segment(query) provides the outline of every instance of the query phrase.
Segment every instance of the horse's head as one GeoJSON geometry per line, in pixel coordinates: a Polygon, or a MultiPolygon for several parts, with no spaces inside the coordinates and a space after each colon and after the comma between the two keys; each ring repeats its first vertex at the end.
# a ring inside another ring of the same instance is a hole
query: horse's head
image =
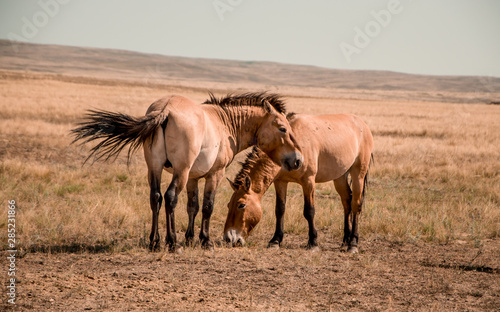
{"type": "Polygon", "coordinates": [[[246,176],[245,181],[242,186],[236,186],[233,182],[229,181],[234,192],[228,204],[228,213],[224,229],[224,240],[233,246],[244,245],[246,239],[252,230],[259,222],[262,216],[261,201],[261,196],[251,190],[251,181],[250,177],[246,176]]]}
{"type": "Polygon", "coordinates": [[[276,163],[281,165],[285,170],[290,171],[299,169],[303,162],[303,157],[301,153],[301,150],[294,137],[294,135],[285,115],[280,113],[266,100],[264,102],[264,107],[266,114],[264,121],[257,132],[257,145],[276,163]]]}

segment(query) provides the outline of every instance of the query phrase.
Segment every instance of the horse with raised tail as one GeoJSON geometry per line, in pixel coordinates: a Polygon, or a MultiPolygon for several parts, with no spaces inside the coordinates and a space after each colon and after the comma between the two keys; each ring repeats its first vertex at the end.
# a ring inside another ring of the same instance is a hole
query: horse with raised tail
{"type": "Polygon", "coordinates": [[[279,95],[264,93],[247,93],[217,98],[210,92],[210,98],[201,105],[185,97],[176,95],[164,97],[151,104],[144,117],[134,117],[124,114],[105,111],[89,111],[82,122],[71,132],[75,137],[74,142],[79,141],[86,142],[99,141],[92,148],[88,158],[107,159],[115,157],[128,145],[128,157],[142,145],[148,170],[148,180],[150,187],[150,204],[152,212],[152,223],[149,248],[154,250],[159,248],[158,217],[163,199],[165,199],[167,227],[166,241],[170,251],[175,251],[177,244],[174,213],[180,191],[186,188],[188,195],[187,207],[189,218],[188,226],[185,236],[187,243],[192,243],[194,235],[194,220],[199,210],[198,195],[198,182],[202,177],[206,180],[203,199],[201,228],[199,237],[203,247],[212,248],[213,244],[209,237],[209,224],[213,209],[216,189],[224,175],[225,169],[232,161],[236,154],[252,145],[257,145],[276,163],[286,171],[299,169],[302,163],[302,155],[286,117],[285,105],[279,95]],[[170,172],[173,176],[164,197],[160,191],[162,170],[170,172]]]}

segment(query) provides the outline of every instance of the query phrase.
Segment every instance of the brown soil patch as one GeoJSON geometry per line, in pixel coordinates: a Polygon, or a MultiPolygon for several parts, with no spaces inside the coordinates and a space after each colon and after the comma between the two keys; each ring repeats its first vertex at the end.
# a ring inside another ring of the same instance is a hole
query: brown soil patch
{"type": "MultiPolygon", "coordinates": [[[[114,311],[145,311],[150,310],[173,311],[201,311],[224,310],[260,311],[265,310],[292,311],[341,311],[345,310],[362,311],[494,311],[500,309],[500,240],[487,240],[476,246],[460,241],[444,245],[428,244],[420,242],[399,244],[377,239],[363,242],[361,254],[353,255],[341,252],[335,238],[326,238],[323,232],[322,251],[313,253],[303,248],[305,237],[288,235],[281,250],[266,250],[263,245],[235,249],[216,247],[214,251],[206,251],[198,247],[184,249],[182,253],[152,253],[142,250],[125,253],[61,253],[57,254],[29,253],[18,261],[17,301],[16,308],[20,310],[40,310],[63,311],[71,310],[114,311]]],[[[11,307],[4,302],[1,309],[11,307]]]]}

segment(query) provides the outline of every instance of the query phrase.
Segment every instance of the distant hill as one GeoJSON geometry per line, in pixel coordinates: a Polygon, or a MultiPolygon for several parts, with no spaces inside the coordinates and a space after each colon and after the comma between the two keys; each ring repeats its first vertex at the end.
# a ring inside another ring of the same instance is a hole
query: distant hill
{"type": "MultiPolygon", "coordinates": [[[[425,95],[435,94],[429,98],[439,97],[440,92],[474,93],[463,101],[488,102],[493,101],[500,91],[500,78],[461,76],[431,76],[407,74],[385,71],[338,70],[310,66],[294,65],[271,62],[257,62],[178,57],[118,50],[34,44],[0,40],[0,70],[37,72],[100,78],[112,78],[141,81],[155,80],[163,83],[184,81],[191,82],[237,83],[241,85],[262,85],[262,88],[293,87],[331,89],[395,91],[407,91],[420,92],[425,95]]],[[[452,99],[461,98],[457,94],[452,99]]]]}

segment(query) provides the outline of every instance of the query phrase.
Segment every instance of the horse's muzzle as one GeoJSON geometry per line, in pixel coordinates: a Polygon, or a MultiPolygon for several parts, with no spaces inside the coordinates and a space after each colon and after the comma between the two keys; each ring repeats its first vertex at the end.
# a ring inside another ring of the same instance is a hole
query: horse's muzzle
{"type": "Polygon", "coordinates": [[[297,170],[302,166],[303,162],[303,158],[302,154],[298,152],[294,152],[287,155],[282,161],[282,166],[286,171],[290,171],[297,170]]]}
{"type": "Polygon", "coordinates": [[[245,246],[245,241],[244,239],[239,232],[233,229],[231,230],[229,230],[224,233],[224,240],[233,247],[241,247],[245,246]]]}

